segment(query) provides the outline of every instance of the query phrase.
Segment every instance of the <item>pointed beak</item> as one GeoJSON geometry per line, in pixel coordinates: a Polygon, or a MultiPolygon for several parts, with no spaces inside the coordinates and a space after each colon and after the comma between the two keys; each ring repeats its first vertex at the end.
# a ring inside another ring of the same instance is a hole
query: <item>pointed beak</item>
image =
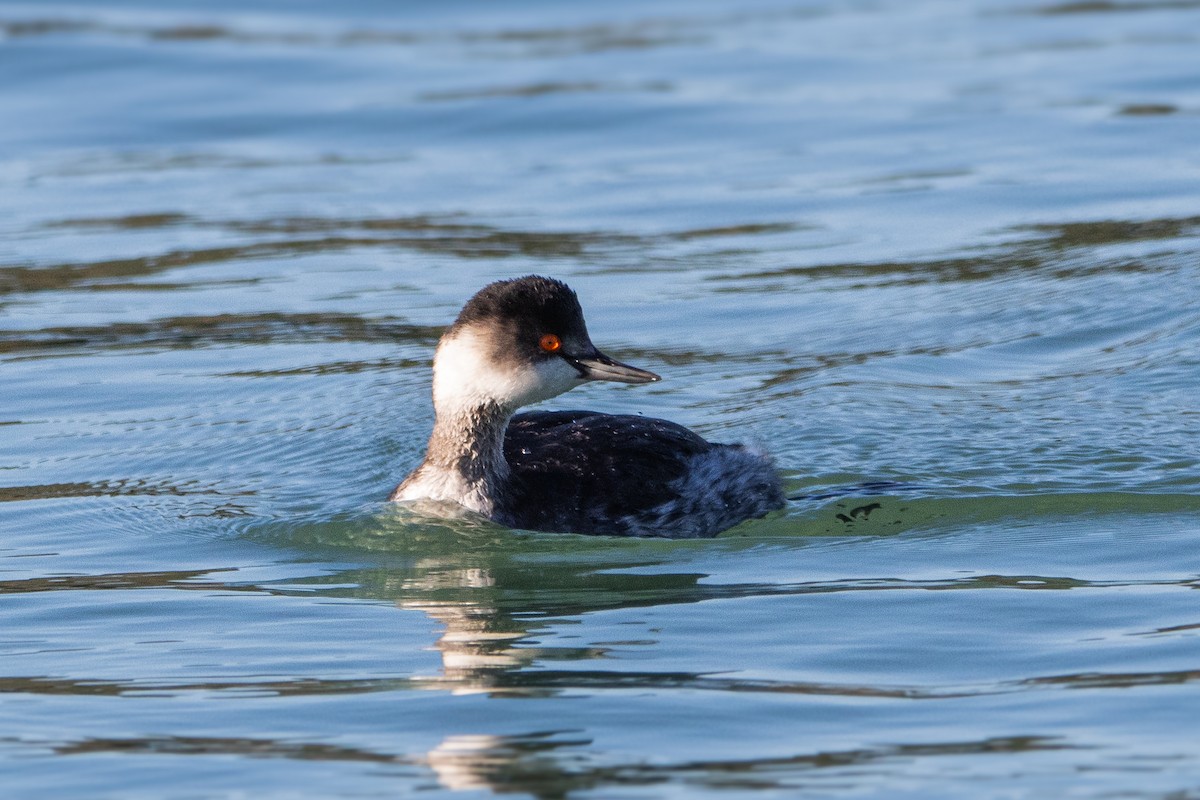
{"type": "Polygon", "coordinates": [[[587,356],[572,356],[565,353],[561,356],[577,370],[583,380],[602,380],[634,384],[640,384],[660,381],[661,377],[654,373],[624,364],[613,359],[594,349],[587,356]]]}

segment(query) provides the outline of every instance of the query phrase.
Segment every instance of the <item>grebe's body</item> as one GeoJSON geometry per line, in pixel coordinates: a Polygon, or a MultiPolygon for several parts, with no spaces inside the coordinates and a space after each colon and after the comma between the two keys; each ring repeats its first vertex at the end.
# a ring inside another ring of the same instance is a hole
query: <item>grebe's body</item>
{"type": "Polygon", "coordinates": [[[769,457],[745,446],[710,443],[683,427],[666,420],[583,411],[530,412],[514,415],[518,408],[544,400],[591,380],[643,383],[660,380],[655,374],[616,362],[599,352],[590,340],[575,293],[559,281],[534,276],[490,284],[473,297],[442,338],[434,361],[434,401],[436,420],[424,461],[389,498],[396,501],[436,500],[455,503],[510,527],[544,531],[682,538],[710,537],[747,519],[758,517],[785,504],[780,484],[769,457]]]}

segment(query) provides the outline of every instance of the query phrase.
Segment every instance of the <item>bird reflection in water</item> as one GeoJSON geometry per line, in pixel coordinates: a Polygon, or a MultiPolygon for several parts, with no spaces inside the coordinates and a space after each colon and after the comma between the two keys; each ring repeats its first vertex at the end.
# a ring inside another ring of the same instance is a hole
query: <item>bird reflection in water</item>
{"type": "MultiPolygon", "coordinates": [[[[441,627],[431,646],[441,657],[435,674],[411,676],[408,686],[462,695],[479,694],[516,698],[547,697],[560,693],[627,684],[648,676],[614,668],[588,668],[578,662],[593,662],[611,655],[613,645],[567,645],[555,634],[561,623],[599,611],[696,602],[726,593],[729,588],[701,583],[702,573],[681,573],[667,563],[678,555],[677,543],[578,536],[522,534],[484,522],[420,520],[410,511],[391,508],[384,514],[292,533],[292,540],[312,545],[330,541],[376,552],[381,560],[373,566],[327,575],[308,583],[329,584],[322,594],[391,601],[400,609],[419,611],[441,627]],[[567,670],[553,669],[557,662],[574,662],[577,666],[567,670]]],[[[582,731],[533,729],[516,736],[493,733],[482,722],[475,730],[448,730],[436,746],[411,760],[426,764],[448,790],[490,788],[512,792],[517,785],[535,796],[558,796],[581,785],[574,758],[564,758],[561,749],[586,746],[590,741],[582,731]]],[[[654,633],[645,631],[635,637],[650,644],[654,633]]],[[[670,675],[668,680],[692,680],[700,676],[670,675]]]]}
{"type": "Polygon", "coordinates": [[[495,577],[489,569],[480,567],[460,569],[431,568],[432,564],[418,564],[418,575],[405,581],[406,594],[416,595],[398,599],[397,604],[400,608],[420,610],[444,627],[434,646],[441,653],[442,669],[438,684],[456,694],[496,691],[504,688],[502,678],[505,673],[522,668],[537,659],[538,651],[533,648],[520,648],[515,646],[530,633],[528,628],[485,600],[497,590],[495,577]],[[453,599],[438,599],[445,594],[453,594],[453,599]]]}
{"type": "Polygon", "coordinates": [[[536,797],[565,797],[568,791],[584,788],[591,783],[586,772],[578,773],[564,769],[557,751],[563,748],[587,746],[591,739],[578,738],[577,732],[543,732],[518,736],[482,735],[453,735],[447,737],[427,754],[426,761],[444,787],[455,791],[485,789],[507,793],[520,792],[536,797]]]}

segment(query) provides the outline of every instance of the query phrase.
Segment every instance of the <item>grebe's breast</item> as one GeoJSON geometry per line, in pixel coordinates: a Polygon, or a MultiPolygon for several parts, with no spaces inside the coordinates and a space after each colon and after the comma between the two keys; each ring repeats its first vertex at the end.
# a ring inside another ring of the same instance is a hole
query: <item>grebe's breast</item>
{"type": "Polygon", "coordinates": [[[510,421],[503,446],[511,477],[497,504],[496,519],[510,526],[534,530],[632,536],[707,537],[741,521],[764,514],[783,505],[782,489],[769,457],[743,446],[710,443],[686,428],[666,420],[630,415],[610,415],[586,410],[520,413],[510,421]]]}

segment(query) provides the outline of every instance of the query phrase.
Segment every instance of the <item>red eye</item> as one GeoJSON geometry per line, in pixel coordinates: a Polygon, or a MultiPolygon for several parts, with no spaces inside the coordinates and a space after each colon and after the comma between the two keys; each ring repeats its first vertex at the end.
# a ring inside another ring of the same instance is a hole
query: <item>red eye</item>
{"type": "Polygon", "coordinates": [[[562,345],[560,338],[553,334],[545,334],[540,338],[539,345],[542,350],[549,353],[554,353],[560,350],[562,345]]]}

